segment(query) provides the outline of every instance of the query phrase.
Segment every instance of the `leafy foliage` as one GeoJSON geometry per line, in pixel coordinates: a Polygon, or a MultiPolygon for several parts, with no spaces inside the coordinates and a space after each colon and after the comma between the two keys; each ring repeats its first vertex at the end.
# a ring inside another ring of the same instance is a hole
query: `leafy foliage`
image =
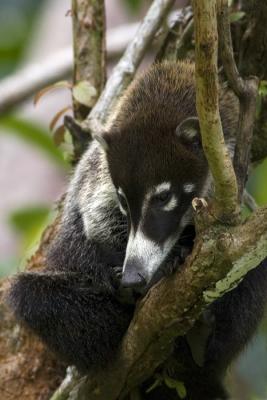
{"type": "Polygon", "coordinates": [[[136,12],[138,11],[143,3],[143,1],[141,0],[123,0],[129,8],[131,11],[136,12]]]}
{"type": "Polygon", "coordinates": [[[37,147],[46,153],[48,157],[58,164],[63,167],[68,167],[64,159],[63,153],[54,145],[53,141],[45,129],[34,123],[15,116],[8,116],[0,118],[0,131],[8,131],[12,134],[14,134],[37,147]]]}

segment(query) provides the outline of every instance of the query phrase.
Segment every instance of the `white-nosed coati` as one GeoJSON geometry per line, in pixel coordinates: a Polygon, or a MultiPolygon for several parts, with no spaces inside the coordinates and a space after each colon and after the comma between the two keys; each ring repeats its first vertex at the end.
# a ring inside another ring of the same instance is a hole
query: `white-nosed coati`
{"type": "MultiPolygon", "coordinates": [[[[93,141],[77,166],[66,197],[60,229],[47,254],[46,269],[42,271],[21,273],[15,279],[9,295],[9,302],[18,319],[26,323],[55,351],[67,362],[75,365],[82,371],[103,367],[111,361],[133,314],[134,307],[120,300],[121,287],[143,292],[163,275],[169,268],[169,263],[180,256],[183,238],[189,248],[193,243],[193,233],[186,239],[192,219],[191,200],[197,196],[207,196],[212,184],[207,162],[202,149],[195,100],[194,65],[183,63],[157,63],[132,83],[125,93],[118,111],[101,137],[93,141]],[[121,282],[117,271],[122,268],[121,282]]],[[[267,266],[265,262],[249,273],[236,289],[225,295],[210,306],[210,312],[214,318],[214,324],[205,346],[203,367],[193,366],[190,375],[184,377],[188,399],[209,400],[227,397],[221,383],[226,368],[250,339],[263,315],[267,290],[267,266]]],[[[220,95],[220,110],[226,142],[232,148],[238,119],[238,102],[230,91],[222,88],[220,95]]],[[[143,396],[148,399],[173,399],[178,397],[175,391],[162,387],[143,396]]],[[[180,348],[186,349],[186,339],[177,339],[174,357],[180,348]]]]}

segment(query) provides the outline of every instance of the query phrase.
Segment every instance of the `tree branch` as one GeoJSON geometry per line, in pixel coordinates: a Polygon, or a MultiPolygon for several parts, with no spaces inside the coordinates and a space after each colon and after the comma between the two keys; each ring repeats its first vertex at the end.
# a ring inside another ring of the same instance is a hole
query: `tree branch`
{"type": "Polygon", "coordinates": [[[238,97],[239,98],[240,108],[238,128],[236,139],[236,143],[234,159],[234,166],[237,178],[239,197],[239,201],[242,201],[243,192],[247,178],[247,173],[250,160],[250,153],[253,134],[253,129],[256,110],[256,102],[258,91],[258,80],[255,76],[245,80],[240,76],[234,59],[228,11],[228,0],[218,0],[218,26],[221,48],[221,57],[224,69],[230,86],[238,97]]]}
{"type": "Polygon", "coordinates": [[[218,47],[216,0],[194,0],[194,7],[195,32],[196,50],[196,79],[197,89],[196,93],[197,109],[200,121],[203,148],[208,161],[211,172],[214,179],[215,193],[215,215],[220,218],[232,222],[236,220],[237,210],[237,186],[236,179],[231,160],[225,145],[219,110],[218,91],[217,51],[218,47]]]}
{"type": "MultiPolygon", "coordinates": [[[[46,59],[41,60],[39,63],[29,65],[0,81],[0,115],[7,113],[22,102],[30,97],[43,88],[47,86],[70,76],[73,70],[73,52],[72,47],[68,47],[51,55],[46,59]]],[[[125,49],[129,42],[133,38],[139,23],[132,23],[108,30],[107,35],[107,57],[111,59],[122,53],[125,49]]]]}
{"type": "MultiPolygon", "coordinates": [[[[73,41],[74,57],[74,62],[73,83],[74,85],[81,81],[85,81],[90,84],[96,93],[95,100],[96,101],[103,89],[106,78],[106,52],[105,29],[105,9],[104,2],[99,0],[72,0],[73,41]]],[[[82,105],[73,98],[74,108],[74,117],[79,120],[83,120],[89,112],[88,108],[82,105]]]]}
{"type": "MultiPolygon", "coordinates": [[[[130,390],[152,375],[155,368],[165,361],[172,349],[172,343],[177,336],[185,335],[199,317],[207,305],[235,287],[248,271],[256,267],[267,255],[267,207],[256,211],[244,224],[234,227],[213,226],[204,232],[198,238],[192,254],[187,260],[185,265],[173,276],[162,280],[150,290],[146,297],[141,301],[122,344],[121,350],[116,359],[109,368],[96,374],[91,374],[87,377],[75,380],[76,390],[73,400],[108,400],[123,399],[130,390]]],[[[66,390],[62,399],[68,399],[66,390]]]]}
{"type": "Polygon", "coordinates": [[[156,61],[160,61],[164,60],[175,61],[175,60],[185,58],[185,57],[190,46],[193,33],[193,15],[191,7],[186,7],[177,19],[169,29],[169,31],[156,57],[156,61]]]}
{"type": "MultiPolygon", "coordinates": [[[[73,100],[74,118],[79,121],[83,120],[94,105],[103,89],[106,77],[106,58],[105,25],[105,8],[103,0],[72,0],[73,30],[74,65],[73,72],[73,100]],[[86,82],[87,90],[91,89],[92,96],[88,98],[90,104],[82,104],[75,98],[74,91],[81,82],[86,82]]],[[[74,154],[75,160],[78,160],[86,148],[91,137],[88,133],[81,131],[79,136],[76,135],[76,130],[71,130],[71,124],[65,121],[66,127],[68,127],[72,135],[74,148],[74,154]]]]}

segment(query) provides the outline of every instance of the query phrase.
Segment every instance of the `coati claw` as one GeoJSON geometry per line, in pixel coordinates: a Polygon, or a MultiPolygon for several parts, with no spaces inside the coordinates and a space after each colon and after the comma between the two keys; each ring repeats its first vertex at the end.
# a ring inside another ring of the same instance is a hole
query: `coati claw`
{"type": "Polygon", "coordinates": [[[114,267],[113,268],[113,269],[115,273],[115,274],[119,281],[121,280],[122,276],[122,266],[116,266],[114,267]]]}

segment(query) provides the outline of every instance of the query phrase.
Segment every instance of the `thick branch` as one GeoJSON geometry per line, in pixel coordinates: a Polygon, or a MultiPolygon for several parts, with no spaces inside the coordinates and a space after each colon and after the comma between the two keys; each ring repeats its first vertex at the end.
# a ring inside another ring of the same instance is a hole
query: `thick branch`
{"type": "Polygon", "coordinates": [[[232,44],[228,11],[228,0],[218,0],[218,26],[221,48],[221,57],[224,69],[230,86],[238,97],[240,105],[240,110],[238,127],[238,131],[236,137],[236,145],[234,159],[234,166],[238,183],[239,199],[241,201],[247,177],[247,173],[250,159],[250,153],[253,134],[253,129],[256,110],[256,102],[258,90],[258,79],[256,78],[242,79],[238,71],[234,58],[232,44]]]}
{"type": "MultiPolygon", "coordinates": [[[[177,336],[184,335],[198,318],[205,307],[212,302],[237,285],[247,272],[257,266],[267,255],[267,208],[256,210],[247,222],[240,226],[227,228],[220,226],[210,228],[198,239],[193,251],[183,268],[170,278],[165,278],[152,288],[146,297],[139,305],[126,335],[123,341],[121,350],[117,358],[109,369],[76,381],[76,392],[74,399],[85,400],[107,400],[122,399],[131,389],[141,383],[152,374],[156,367],[166,360],[172,348],[173,341],[177,336]]],[[[68,398],[66,393],[62,399],[68,398]]]]}
{"type": "MultiPolygon", "coordinates": [[[[106,54],[105,31],[105,10],[104,1],[96,0],[73,0],[72,3],[73,38],[74,60],[73,84],[83,81],[87,81],[94,88],[96,93],[95,100],[98,98],[104,87],[106,76],[106,54]]],[[[74,115],[76,119],[83,120],[90,110],[80,104],[74,99],[74,115]]]]}
{"type": "MultiPolygon", "coordinates": [[[[84,120],[97,100],[104,86],[106,75],[106,53],[105,30],[105,8],[103,0],[72,0],[73,28],[74,69],[73,74],[73,100],[74,118],[79,121],[84,120]],[[80,82],[86,82],[87,87],[91,94],[87,99],[86,104],[83,104],[75,97],[74,92],[80,82]]],[[[86,132],[81,132],[81,137],[77,137],[76,132],[70,130],[73,139],[75,159],[78,160],[86,148],[91,136],[86,132]]]]}
{"type": "Polygon", "coordinates": [[[194,7],[195,32],[196,48],[196,77],[197,91],[196,95],[197,103],[197,109],[200,121],[202,141],[204,149],[214,181],[215,191],[215,212],[217,216],[227,218],[228,221],[232,220],[236,213],[237,209],[237,184],[231,160],[225,145],[220,116],[219,112],[218,93],[217,50],[218,46],[216,0],[194,0],[194,7]]]}
{"type": "Polygon", "coordinates": [[[95,129],[96,122],[103,124],[106,122],[109,114],[116,104],[125,88],[126,88],[132,79],[142,59],[149,44],[150,44],[162,22],[166,16],[174,2],[174,0],[154,0],[143,22],[137,32],[133,40],[127,48],[123,56],[113,71],[99,100],[89,116],[84,126],[85,129],[95,129]]]}

